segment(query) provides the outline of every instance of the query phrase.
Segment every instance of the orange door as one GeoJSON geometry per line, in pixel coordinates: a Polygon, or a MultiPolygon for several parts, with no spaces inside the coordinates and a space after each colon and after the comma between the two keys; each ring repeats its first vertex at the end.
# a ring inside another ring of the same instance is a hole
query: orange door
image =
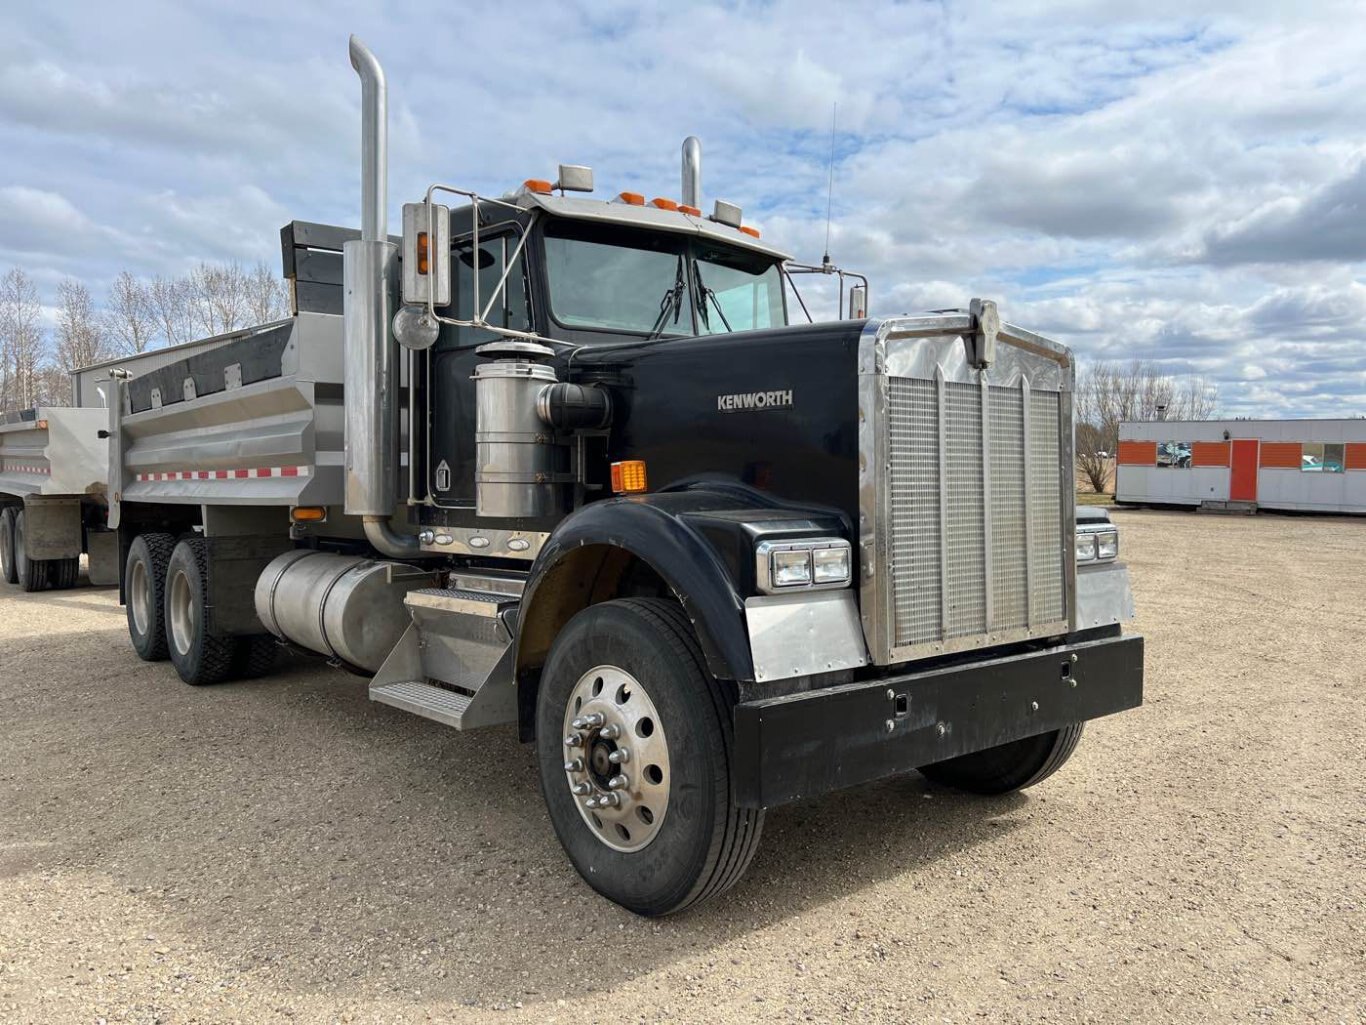
{"type": "Polygon", "coordinates": [[[1259,440],[1232,440],[1231,448],[1230,500],[1252,502],[1257,501],[1257,486],[1259,455],[1259,440]]]}

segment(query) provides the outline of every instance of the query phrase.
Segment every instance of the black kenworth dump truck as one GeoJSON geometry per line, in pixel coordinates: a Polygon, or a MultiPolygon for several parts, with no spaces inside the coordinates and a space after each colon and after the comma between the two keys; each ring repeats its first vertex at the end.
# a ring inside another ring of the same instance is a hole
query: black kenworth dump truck
{"type": "Polygon", "coordinates": [[[916,316],[789,324],[792,266],[725,202],[700,212],[697,146],[686,143],[683,200],[591,199],[592,171],[572,165],[497,200],[439,185],[405,209],[402,237],[386,235],[384,78],[376,59],[353,38],[350,57],[363,82],[363,230],[294,223],[282,233],[295,316],[131,379],[114,374],[109,416],[108,524],[125,554],[122,587],[134,649],[145,659],[169,658],[187,684],[263,674],[283,643],[371,676],[370,697],[460,729],[512,723],[535,748],[549,819],[576,869],[601,894],[642,915],[667,914],[718,894],[740,879],[759,842],[765,808],[912,770],[962,790],[995,795],[1039,783],[1072,755],[1085,721],[1141,704],[1143,639],[1120,633],[1131,604],[1116,531],[1101,512],[1078,523],[1074,509],[1071,353],[1061,345],[999,321],[992,302],[916,316]]]}

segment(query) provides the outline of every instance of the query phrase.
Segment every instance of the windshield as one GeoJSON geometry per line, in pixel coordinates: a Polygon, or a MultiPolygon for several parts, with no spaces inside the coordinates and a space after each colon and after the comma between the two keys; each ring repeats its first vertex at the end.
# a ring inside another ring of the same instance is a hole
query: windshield
{"type": "Polygon", "coordinates": [[[785,324],[781,278],[778,266],[761,255],[702,244],[697,246],[695,270],[697,282],[700,333],[711,334],[768,328],[785,324]]]}
{"type": "Polygon", "coordinates": [[[648,337],[725,333],[785,325],[781,271],[771,257],[670,233],[552,220],[545,228],[546,269],[551,311],[556,321],[565,326],[615,330],[648,337]]]}
{"type": "Polygon", "coordinates": [[[684,255],[685,239],[634,231],[611,232],[595,231],[593,240],[565,236],[572,225],[551,223],[546,229],[545,248],[551,308],[556,319],[565,326],[596,327],[649,335],[693,335],[692,304],[684,255]]]}

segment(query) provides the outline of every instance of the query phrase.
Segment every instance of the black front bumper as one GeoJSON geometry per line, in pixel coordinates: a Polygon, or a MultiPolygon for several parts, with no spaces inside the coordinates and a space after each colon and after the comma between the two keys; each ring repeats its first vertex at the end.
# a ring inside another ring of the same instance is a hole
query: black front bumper
{"type": "Polygon", "coordinates": [[[775,698],[740,703],[735,709],[735,797],[742,807],[764,808],[908,771],[929,764],[1139,706],[1143,688],[1143,637],[1130,635],[1063,645],[1038,652],[836,686],[775,698]]]}

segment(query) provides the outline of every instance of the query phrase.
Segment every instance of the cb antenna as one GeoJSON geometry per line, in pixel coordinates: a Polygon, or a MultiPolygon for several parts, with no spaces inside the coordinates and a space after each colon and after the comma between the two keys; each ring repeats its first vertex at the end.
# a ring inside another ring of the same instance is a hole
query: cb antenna
{"type": "Polygon", "coordinates": [[[830,245],[831,217],[833,193],[833,176],[835,153],[837,114],[837,102],[833,102],[832,107],[832,120],[830,154],[828,174],[827,215],[825,252],[823,256],[822,265],[828,274],[831,264],[831,260],[829,252],[830,245]]]}

